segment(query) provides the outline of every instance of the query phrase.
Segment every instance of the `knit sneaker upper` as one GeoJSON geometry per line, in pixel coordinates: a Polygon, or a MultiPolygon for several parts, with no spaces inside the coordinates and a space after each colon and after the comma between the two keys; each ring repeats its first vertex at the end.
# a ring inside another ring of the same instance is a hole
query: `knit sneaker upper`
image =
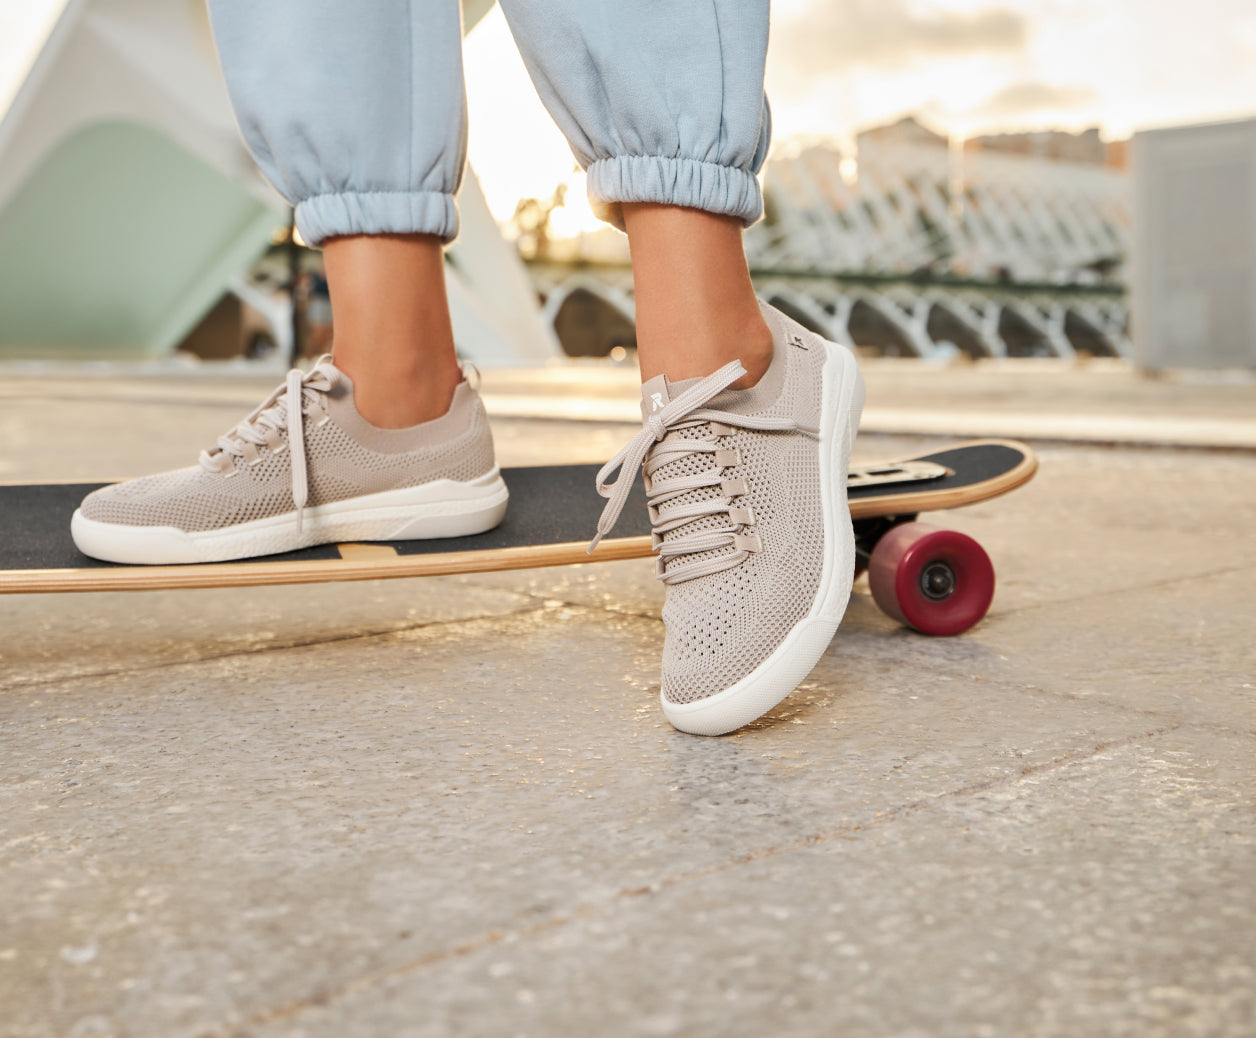
{"type": "Polygon", "coordinates": [[[491,435],[482,402],[466,380],[457,387],[450,409],[443,417],[406,429],[392,430],[373,427],[355,410],[352,382],[325,356],[305,375],[296,372],[249,416],[201,455],[198,465],[100,488],[86,497],[80,511],[89,520],[128,526],[169,526],[189,532],[212,530],[292,512],[304,503],[312,506],[443,479],[469,481],[487,473],[495,466],[491,435]],[[300,400],[303,455],[294,469],[291,408],[300,400]]]}
{"type": "MultiPolygon", "coordinates": [[[[673,704],[691,703],[726,690],[762,663],[810,609],[816,596],[825,550],[817,441],[822,389],[823,351],[778,335],[773,360],[766,375],[750,390],[724,389],[742,373],[737,364],[706,378],[670,383],[663,375],[643,385],[644,430],[634,442],[642,456],[661,579],[669,585],[663,616],[666,628],[662,675],[662,695],[673,704]]],[[[626,467],[633,459],[632,445],[620,454],[626,467]]]]}

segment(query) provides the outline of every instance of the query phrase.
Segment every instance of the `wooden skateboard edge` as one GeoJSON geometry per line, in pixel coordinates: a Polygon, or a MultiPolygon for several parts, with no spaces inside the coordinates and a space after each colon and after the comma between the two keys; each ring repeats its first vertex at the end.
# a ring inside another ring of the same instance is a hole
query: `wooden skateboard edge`
{"type": "Polygon", "coordinates": [[[650,536],[604,540],[592,554],[587,553],[587,541],[548,545],[395,556],[388,559],[353,559],[275,562],[248,561],[212,564],[0,571],[0,594],[197,589],[220,587],[246,587],[463,574],[545,567],[648,557],[653,552],[650,536]]]}
{"type": "MultiPolygon", "coordinates": [[[[545,545],[381,557],[373,553],[351,558],[277,562],[251,561],[190,565],[44,569],[0,571],[0,594],[199,589],[218,587],[249,587],[463,574],[536,568],[649,557],[653,552],[649,535],[605,540],[589,555],[584,541],[545,545]]],[[[852,519],[939,511],[982,502],[1010,492],[1032,479],[1039,467],[1035,451],[1020,441],[993,438],[966,441],[954,447],[993,445],[1006,446],[1023,454],[1022,461],[1010,471],[985,482],[947,491],[929,490],[861,498],[849,502],[852,519]]]]}

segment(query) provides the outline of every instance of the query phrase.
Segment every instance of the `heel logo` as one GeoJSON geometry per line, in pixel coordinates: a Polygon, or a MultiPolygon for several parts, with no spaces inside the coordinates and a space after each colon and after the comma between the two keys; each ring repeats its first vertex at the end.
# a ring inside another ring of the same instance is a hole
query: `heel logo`
{"type": "Polygon", "coordinates": [[[650,398],[652,402],[652,413],[660,410],[663,408],[662,393],[653,393],[650,398]]]}
{"type": "Polygon", "coordinates": [[[805,350],[809,350],[809,348],[797,334],[792,334],[790,338],[791,344],[805,350]]]}

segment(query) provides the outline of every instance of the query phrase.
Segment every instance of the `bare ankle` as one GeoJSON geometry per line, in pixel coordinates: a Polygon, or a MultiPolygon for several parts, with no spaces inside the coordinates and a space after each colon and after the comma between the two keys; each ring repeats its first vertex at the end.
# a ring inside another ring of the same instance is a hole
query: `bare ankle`
{"type": "Polygon", "coordinates": [[[726,318],[704,326],[673,330],[664,340],[675,344],[669,349],[642,350],[642,381],[663,373],[673,381],[705,376],[733,361],[740,361],[747,373],[731,385],[734,389],[743,389],[753,387],[769,369],[774,351],[774,344],[771,332],[757,307],[752,319],[730,321],[726,318]]]}
{"type": "Polygon", "coordinates": [[[439,418],[448,412],[462,375],[455,364],[440,366],[435,370],[386,371],[370,367],[363,370],[342,369],[353,382],[355,408],[365,420],[376,427],[385,429],[406,428],[439,418]]]}
{"type": "Polygon", "coordinates": [[[731,385],[735,389],[745,389],[753,387],[766,373],[771,364],[774,352],[774,342],[772,334],[761,314],[756,314],[756,320],[750,329],[739,338],[740,345],[739,358],[748,373],[731,385]]]}
{"type": "Polygon", "coordinates": [[[460,378],[445,287],[441,239],[431,235],[363,235],[329,239],[323,249],[334,316],[334,363],[353,380],[355,405],[364,419],[380,428],[405,428],[445,415],[460,378]]]}
{"type": "Polygon", "coordinates": [[[705,376],[732,361],[741,360],[748,373],[734,385],[741,389],[754,385],[769,368],[773,350],[772,337],[758,304],[745,256],[740,219],[681,207],[629,202],[622,207],[633,260],[639,359],[644,380],[663,374],[674,380],[705,376]]]}

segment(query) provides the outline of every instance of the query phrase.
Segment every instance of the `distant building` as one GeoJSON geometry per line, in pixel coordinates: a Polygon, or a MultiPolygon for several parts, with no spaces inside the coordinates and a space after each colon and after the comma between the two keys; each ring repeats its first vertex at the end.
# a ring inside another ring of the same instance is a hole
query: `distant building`
{"type": "MultiPolygon", "coordinates": [[[[1123,173],[1100,162],[1078,162],[1015,150],[1030,146],[1027,136],[1004,147],[974,148],[958,154],[943,146],[947,140],[911,118],[860,134],[853,179],[846,158],[836,147],[820,145],[769,161],[764,174],[766,216],[748,235],[747,247],[755,266],[883,275],[948,276],[1012,283],[1092,284],[1099,281],[1119,284],[1128,247],[1129,180],[1123,173]]],[[[1065,138],[1080,148],[1077,135],[1062,134],[1053,151],[1063,155],[1065,138]]]]}
{"type": "Polygon", "coordinates": [[[993,152],[1018,155],[1045,160],[1112,166],[1122,170],[1125,166],[1126,141],[1107,143],[1101,139],[1099,128],[1093,127],[1077,133],[1055,130],[1050,130],[984,135],[967,139],[963,144],[966,152],[993,152]]]}
{"type": "Polygon", "coordinates": [[[1129,139],[1124,139],[1106,142],[1107,159],[1106,164],[1109,168],[1124,171],[1129,168],[1129,152],[1131,143],[1129,139]]]}
{"type": "MultiPolygon", "coordinates": [[[[1130,356],[1123,271],[1129,251],[1129,177],[1105,159],[1106,147],[1096,134],[1005,135],[990,146],[953,150],[947,137],[911,117],[860,133],[854,157],[826,144],[779,152],[763,169],[765,215],[745,236],[746,248],[758,292],[809,327],[833,339],[881,355],[1004,357],[1099,355],[1130,356]]],[[[633,313],[631,272],[626,264],[575,262],[552,250],[529,265],[535,284],[570,353],[606,352],[613,340],[628,343],[625,329],[596,308],[604,306],[628,319],[633,313]]],[[[582,243],[570,248],[571,258],[592,258],[582,243]]]]}
{"type": "Polygon", "coordinates": [[[1134,221],[1135,243],[1131,282],[1138,360],[1144,367],[1256,368],[1256,146],[1256,118],[1242,121],[1162,128],[1138,133],[1133,140],[1134,221]]]}
{"type": "Polygon", "coordinates": [[[898,146],[933,147],[944,149],[949,148],[949,138],[929,128],[913,116],[906,116],[893,123],[883,126],[870,128],[858,133],[856,140],[857,146],[861,151],[868,146],[881,144],[898,146]]]}

